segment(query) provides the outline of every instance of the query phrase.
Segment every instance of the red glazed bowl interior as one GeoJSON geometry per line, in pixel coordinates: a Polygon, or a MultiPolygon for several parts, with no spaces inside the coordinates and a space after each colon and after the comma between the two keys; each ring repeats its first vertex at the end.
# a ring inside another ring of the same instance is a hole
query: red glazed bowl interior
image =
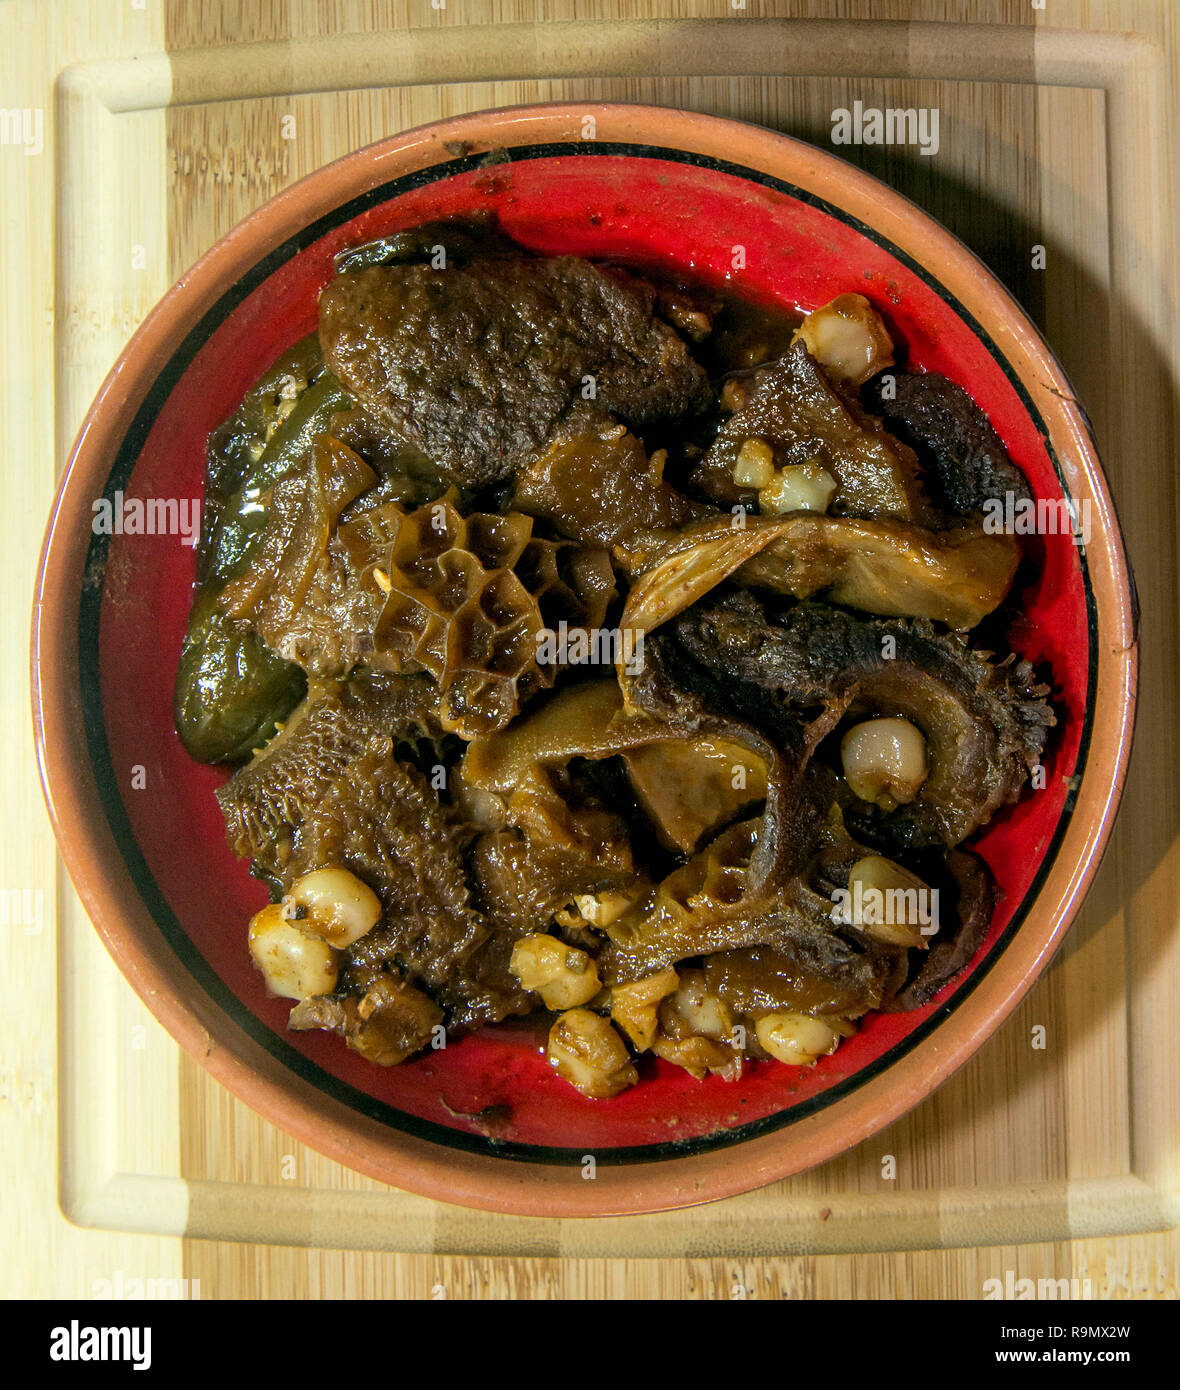
{"type": "MultiPolygon", "coordinates": [[[[932,1086],[946,1067],[915,1074],[912,1056],[961,1009],[1024,933],[1036,934],[1039,965],[1060,934],[1105,832],[1125,757],[1133,671],[1123,672],[1118,738],[1104,741],[1097,791],[1079,864],[1059,864],[1091,749],[1097,688],[1099,608],[1106,591],[1125,622],[1131,599],[1117,531],[1081,419],[1072,438],[1029,390],[1027,368],[919,258],[836,203],[837,182],[819,197],[814,172],[837,162],[765,132],[746,132],[776,148],[783,171],[802,150],[810,184],[702,153],[698,142],[667,140],[674,113],[659,113],[660,147],[611,140],[556,142],[552,107],[506,163],[419,140],[410,170],[368,151],[356,156],[350,194],[324,208],[308,181],[287,193],[284,216],[251,230],[251,219],[198,267],[201,305],[165,301],[157,351],[113,377],[96,407],[107,427],[98,456],[83,434],[46,547],[74,577],[72,595],[40,596],[53,609],[52,634],[34,655],[43,721],[72,719],[85,768],[46,766],[47,791],[73,872],[108,941],[123,935],[114,901],[134,898],[157,935],[112,947],[140,989],[144,956],[167,962],[170,1026],[192,1045],[175,1016],[196,1014],[237,1060],[267,1054],[263,1088],[234,1087],[311,1142],[400,1184],[485,1205],[531,1209],[472,1177],[473,1190],[445,1181],[449,1163],[569,1169],[591,1152],[606,1166],[681,1164],[754,1140],[784,1136],[806,1119],[817,1138],[802,1158],[741,1174],[743,1149],[725,1157],[732,1176],[703,1195],[750,1186],[834,1152],[861,1132],[840,1127],[841,1104],[871,1082],[880,1090],[907,1057],[906,1086],[879,1106],[882,1124],[932,1086]],[[315,327],[317,298],[339,249],[433,218],[490,210],[519,243],[542,254],[569,253],[686,274],[756,299],[806,311],[848,290],[865,294],[884,315],[907,368],[939,370],[969,389],[1040,498],[1086,497],[1095,504],[1089,551],[1064,534],[1028,538],[1008,643],[1049,681],[1058,723],[1046,750],[1044,787],[996,817],[975,843],[1003,890],[987,939],[967,972],[916,1013],[870,1016],[855,1036],[811,1070],[759,1062],[738,1081],[696,1080],[666,1062],[644,1060],[641,1084],[611,1101],[587,1100],[548,1070],[534,1026],[489,1028],[389,1070],[371,1066],[329,1034],[286,1032],[287,1001],[269,998],[245,951],[245,924],[267,895],[229,851],[213,793],[227,773],[191,761],[172,728],[171,692],[195,568],[195,552],[176,535],[89,535],[90,502],[104,495],[127,516],[131,499],[201,499],[205,439],[281,352],[315,327]],[[65,779],[106,838],[82,848],[70,841],[80,830],[60,791],[65,779]],[[353,1118],[387,1163],[341,1150],[353,1118]],[[69,674],[68,644],[75,643],[76,689],[54,687],[69,674]],[[1055,867],[1061,876],[1050,903],[1037,898],[1055,867]],[[1092,573],[1095,549],[1103,553],[1101,584],[1092,573]],[[314,1132],[317,1104],[331,1133],[314,1132]]],[[[1022,969],[972,1025],[971,1046],[1010,1008],[1032,976],[1022,969]]],[[[916,221],[936,252],[950,238],[890,193],[890,210],[916,221]]],[[[694,1199],[645,1196],[639,1209],[694,1199]]],[[[618,1194],[605,1209],[632,1209],[618,1194]]]]}

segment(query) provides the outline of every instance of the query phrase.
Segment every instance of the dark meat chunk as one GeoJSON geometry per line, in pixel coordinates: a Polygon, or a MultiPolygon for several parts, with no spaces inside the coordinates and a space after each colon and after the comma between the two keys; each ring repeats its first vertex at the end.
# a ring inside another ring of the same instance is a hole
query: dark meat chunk
{"type": "Polygon", "coordinates": [[[890,518],[927,524],[932,514],[922,490],[916,458],[907,445],[898,442],[833,384],[800,341],[783,357],[753,373],[743,405],[723,423],[714,443],[691,476],[691,482],[713,500],[725,506],[753,500],[754,492],[735,483],[732,471],[746,439],[759,439],[772,448],[776,467],[818,462],[834,479],[838,485],[829,510],[834,515],[890,518]]]}
{"type": "Polygon", "coordinates": [[[411,743],[440,734],[434,715],[438,690],[428,678],[369,673],[355,676],[342,686],[331,684],[315,688],[295,710],[279,733],[216,792],[232,849],[240,858],[253,858],[266,876],[281,875],[291,850],[291,835],[306,813],[376,735],[411,743]]]}
{"type": "Polygon", "coordinates": [[[617,818],[595,806],[562,805],[561,816],[570,834],[563,838],[540,838],[517,826],[485,833],[473,845],[469,859],[474,902],[489,926],[488,938],[465,966],[464,975],[477,983],[478,989],[463,981],[451,982],[438,994],[454,1027],[472,1026],[511,1013],[527,1013],[535,1004],[509,968],[513,945],[523,936],[550,931],[555,914],[578,895],[627,886],[635,876],[624,828],[617,818]]]}
{"type": "Polygon", "coordinates": [[[295,834],[286,880],[326,864],[345,866],[375,889],[384,907],[381,922],[346,951],[343,978],[346,989],[364,988],[374,972],[395,971],[422,985],[445,1010],[449,1027],[476,1026],[528,1011],[533,1005],[507,968],[515,933],[510,926],[480,911],[472,900],[464,865],[471,832],[447,805],[442,804],[417,768],[394,759],[380,740],[375,740],[308,810],[295,834]]]}
{"type": "Polygon", "coordinates": [[[779,516],[751,516],[738,526],[725,514],[675,529],[639,531],[613,548],[614,561],[635,580],[628,598],[628,617],[648,631],[734,573],[738,583],[801,599],[821,594],[828,601],[883,616],[928,618],[958,628],[972,628],[1004,602],[1020,561],[1020,544],[1013,535],[989,534],[978,521],[937,532],[907,521],[830,516],[798,510],[779,516]]]}
{"type": "Polygon", "coordinates": [[[810,859],[820,819],[835,794],[823,770],[811,766],[812,752],[838,716],[810,723],[781,721],[774,729],[734,719],[724,692],[704,682],[693,684],[676,644],[658,634],[646,644],[644,667],[630,688],[635,708],[658,719],[681,736],[721,737],[748,750],[764,768],[765,806],[753,834],[754,847],[748,864],[743,867],[743,887],[747,903],[757,908],[798,875],[810,859]]]}
{"type": "Polygon", "coordinates": [[[458,483],[475,489],[508,479],[519,464],[541,452],[559,428],[611,416],[637,427],[702,408],[709,398],[706,377],[674,330],[655,315],[655,292],[646,283],[573,257],[545,258],[494,258],[440,270],[421,264],[382,266],[340,276],[327,285],[320,297],[320,336],[327,362],[354,397],[399,436],[422,450],[458,483]],[[593,378],[593,400],[585,399],[586,378],[593,378]]]}
{"type": "Polygon", "coordinates": [[[823,605],[803,603],[770,618],[748,593],[692,608],[675,622],[674,635],[691,657],[717,679],[729,679],[747,718],[762,697],[771,717],[785,705],[799,709],[836,706],[853,719],[879,714],[908,718],[926,737],[930,771],[915,800],[886,815],[860,802],[847,810],[850,824],[898,846],[956,845],[986,822],[1000,806],[1015,801],[1040,755],[1054,716],[1045,699],[1049,687],[1037,684],[1030,664],[1010,658],[998,666],[955,634],[941,636],[926,620],[865,620],[823,605]]]}
{"type": "Polygon", "coordinates": [[[663,479],[664,456],[660,450],[649,459],[640,440],[616,425],[599,433],[559,439],[517,475],[514,505],[522,512],[551,520],[560,531],[578,541],[612,545],[640,529],[678,527],[708,509],[685,498],[663,479]]]}
{"type": "Polygon", "coordinates": [[[955,922],[948,928],[944,925],[925,956],[919,956],[918,966],[912,977],[883,1007],[892,1012],[911,1010],[925,1005],[956,975],[967,966],[986,937],[996,900],[997,889],[988,866],[976,854],[956,849],[948,855],[942,876],[951,879],[950,892],[939,883],[939,890],[953,906],[953,914],[939,913],[945,923],[952,914],[955,922]]]}
{"type": "Polygon", "coordinates": [[[449,1031],[461,1032],[532,1012],[536,1006],[536,999],[524,990],[508,966],[517,936],[508,925],[489,918],[486,937],[465,963],[462,972],[433,992],[445,1010],[449,1031]]]}
{"type": "Polygon", "coordinates": [[[430,1043],[433,1029],[442,1022],[443,1012],[427,995],[390,974],[374,974],[357,985],[353,993],[312,997],[297,1004],[289,1014],[288,1027],[296,1031],[320,1029],[341,1034],[349,1047],[377,1065],[390,1066],[398,1064],[430,1043]]]}
{"type": "Polygon", "coordinates": [[[780,1011],[854,1018],[880,1005],[888,980],[898,964],[896,955],[873,947],[860,949],[833,933],[801,936],[782,951],[763,946],[717,953],[706,961],[705,973],[710,991],[720,997],[734,1014],[754,1017],[780,1011]]]}
{"type": "MultiPolygon", "coordinates": [[[[454,1026],[487,1022],[529,1010],[529,1000],[506,968],[515,933],[471,904],[464,862],[471,834],[413,764],[394,756],[395,750],[435,744],[442,735],[434,716],[438,690],[427,677],[403,677],[371,673],[312,693],[276,738],[218,792],[231,847],[279,890],[287,889],[303,874],[328,865],[344,867],[374,888],[384,907],[381,921],[345,953],[344,992],[364,994],[375,976],[391,970],[428,987],[454,1026]]],[[[340,1019],[305,1026],[335,1027],[340,1019]]]]}
{"type": "Polygon", "coordinates": [[[812,886],[811,869],[825,833],[825,817],[835,795],[835,778],[829,769],[812,761],[813,750],[838,716],[778,723],[773,742],[760,730],[715,712],[725,701],[707,682],[691,690],[675,644],[659,633],[647,646],[644,669],[631,688],[637,708],[684,734],[722,735],[759,756],[766,769],[766,803],[761,817],[733,825],[659,883],[650,895],[605,928],[611,940],[598,959],[601,978],[610,984],[635,980],[689,957],[762,945],[784,952],[795,943],[821,957],[857,949],[837,939],[831,918],[832,900],[823,886],[812,886]]]}
{"type": "Polygon", "coordinates": [[[307,871],[331,865],[343,866],[370,885],[382,901],[382,921],[346,951],[347,966],[378,969],[393,962],[429,986],[439,986],[453,976],[486,935],[484,924],[470,903],[463,862],[467,834],[417,769],[392,757],[389,739],[374,739],[306,811],[295,831],[292,853],[282,875],[287,886],[307,871]]]}
{"type": "Polygon", "coordinates": [[[988,419],[962,387],[937,373],[892,373],[895,395],[886,398],[880,378],[865,389],[891,429],[916,450],[924,466],[928,490],[933,501],[943,509],[960,516],[979,511],[990,498],[1002,498],[1010,491],[1016,501],[1032,497],[1025,478],[1011,461],[1004,446],[988,419]]]}
{"type": "Polygon", "coordinates": [[[681,740],[652,743],[628,751],[622,756],[633,797],[665,848],[683,854],[693,854],[720,831],[767,798],[766,760],[746,745],[716,734],[701,736],[690,735],[681,740]]]}
{"type": "Polygon", "coordinates": [[[490,917],[509,926],[515,937],[550,931],[555,913],[577,896],[626,887],[634,877],[634,870],[612,862],[609,854],[596,861],[580,844],[543,843],[516,827],[483,834],[473,848],[472,867],[478,900],[490,917]]]}
{"type": "MultiPolygon", "coordinates": [[[[374,976],[391,970],[425,986],[446,1010],[450,1026],[496,1021],[531,1006],[506,966],[516,932],[471,904],[464,861],[471,834],[432,790],[420,770],[393,752],[433,744],[442,736],[433,716],[438,690],[428,678],[369,674],[313,693],[276,738],[218,792],[232,847],[281,892],[310,870],[331,865],[347,868],[372,887],[383,903],[382,921],[345,953],[344,993],[366,992],[374,976]]],[[[305,1026],[336,1027],[329,1021],[305,1026]]]]}
{"type": "Polygon", "coordinates": [[[378,482],[342,513],[341,521],[346,522],[363,511],[369,511],[387,501],[395,501],[409,507],[415,507],[442,495],[447,489],[447,480],[423,453],[395,435],[378,418],[357,407],[332,416],[330,428],[333,436],[361,456],[377,474],[378,482]]]}
{"type": "MultiPolygon", "coordinates": [[[[745,822],[726,830],[707,848],[664,879],[647,899],[606,927],[611,942],[600,952],[597,963],[602,980],[609,984],[633,981],[689,958],[758,947],[808,960],[816,973],[829,982],[841,979],[851,958],[867,950],[877,953],[878,943],[851,942],[838,932],[832,920],[832,899],[821,885],[813,887],[805,864],[779,884],[771,895],[750,882],[751,851],[758,832],[758,822],[745,822]]],[[[820,830],[824,795],[812,795],[790,838],[802,857],[811,859],[820,830]]],[[[808,793],[825,791],[823,777],[808,778],[808,793]]],[[[891,957],[898,952],[881,947],[891,957]]]]}
{"type": "MultiPolygon", "coordinates": [[[[299,607],[268,628],[267,637],[273,648],[313,677],[343,679],[363,661],[373,662],[373,634],[382,609],[383,595],[364,581],[366,555],[359,557],[341,544],[339,532],[328,543],[326,553],[318,563],[299,607]]],[[[354,531],[372,514],[366,513],[352,524],[354,531]]]]}

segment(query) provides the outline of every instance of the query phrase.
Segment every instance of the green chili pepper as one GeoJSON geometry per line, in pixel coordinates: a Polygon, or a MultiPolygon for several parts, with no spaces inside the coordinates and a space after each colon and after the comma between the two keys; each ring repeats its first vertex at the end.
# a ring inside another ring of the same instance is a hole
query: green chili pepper
{"type": "Polygon", "coordinates": [[[307,682],[301,669],[273,654],[254,631],[237,627],[216,607],[216,592],[207,589],[197,594],[178,663],[174,705],[175,724],[185,747],[194,758],[204,762],[242,761],[275,733],[277,723],[286,717],[304,695],[307,682]]]}
{"type": "Polygon", "coordinates": [[[284,353],[250,389],[233,415],[211,435],[207,452],[205,511],[222,507],[245,481],[270,439],[306,388],[324,374],[325,366],[317,334],[310,334],[284,353]]]}
{"type": "Polygon", "coordinates": [[[198,563],[198,585],[178,666],[173,712],[179,736],[191,755],[204,762],[241,761],[270,736],[303,696],[307,684],[302,670],[271,652],[256,633],[237,625],[217,608],[217,598],[228,582],[243,571],[264,528],[268,491],[303,461],[315,438],[327,429],[333,414],[351,407],[351,399],[324,367],[315,338],[300,342],[253,387],[233,417],[210,439],[204,524],[198,563]],[[295,406],[280,419],[294,386],[295,406]]]}
{"type": "Polygon", "coordinates": [[[203,533],[197,583],[223,585],[243,571],[254,543],[263,530],[266,518],[265,493],[302,462],[315,437],[327,430],[332,416],[351,407],[351,399],[331,374],[325,371],[300,394],[295,407],[273,433],[258,459],[248,468],[235,490],[221,505],[215,525],[203,533]]]}

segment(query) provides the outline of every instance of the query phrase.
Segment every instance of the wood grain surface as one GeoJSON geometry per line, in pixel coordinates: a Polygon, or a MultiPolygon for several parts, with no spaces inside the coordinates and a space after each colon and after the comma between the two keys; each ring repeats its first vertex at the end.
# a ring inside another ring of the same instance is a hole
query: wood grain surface
{"type": "MultiPolygon", "coordinates": [[[[1095,1297],[1175,1297],[1180,1287],[1177,1232],[952,1249],[820,1254],[820,1235],[757,1258],[742,1257],[743,1198],[687,1217],[663,1258],[633,1259],[638,1227],[613,1222],[605,1253],[574,1258],[579,1233],[556,1228],[529,1253],[498,1219],[428,1204],[426,1254],[329,1249],[333,1193],[381,1193],[381,1187],[300,1146],[235,1101],[170,1041],[111,967],[59,870],[35,780],[23,654],[40,527],[81,413],[128,335],[156,299],[209,245],[265,199],[323,163],[379,136],[462,111],[554,99],[645,101],[756,121],[828,147],[831,110],[852,103],[939,107],[943,132],[938,156],[862,146],[838,151],[902,191],[964,239],[1030,310],[1060,357],[1094,422],[1139,581],[1145,664],[1135,759],[1113,846],[1064,949],[1015,1014],[968,1065],[915,1112],[844,1157],[777,1187],[824,1210],[844,1200],[886,1194],[938,1215],[962,1192],[984,1188],[1015,1208],[1061,1190],[1060,1231],[1083,1229],[1068,1193],[1133,1174],[1157,1191],[1177,1191],[1177,732],[1174,718],[1177,647],[1176,245],[1170,173],[1178,55],[1175,8],[1164,0],[1047,0],[1043,11],[1024,0],[696,3],[523,0],[305,3],[187,0],[38,4],[17,0],[0,11],[6,106],[46,112],[45,151],[37,158],[0,146],[4,239],[3,511],[0,696],[12,765],[0,848],[6,1007],[0,1015],[0,1144],[5,1155],[4,1244],[20,1253],[0,1274],[0,1293],[87,1295],[111,1275],[197,1280],[201,1297],[978,1298],[987,1277],[1089,1278],[1095,1297]],[[1004,25],[1004,82],[896,76],[660,76],[657,62],[620,41],[616,76],[473,80],[489,70],[471,36],[474,25],[719,18],[735,25],[768,17],[1004,25]],[[388,29],[454,32],[438,58],[455,81],[310,92],[302,39],[388,29]],[[1169,77],[1154,106],[1042,72],[1037,35],[1046,25],[1096,35],[1134,31],[1162,44],[1169,77]],[[322,1193],[328,1215],[302,1245],[183,1239],[183,1231],[218,1230],[218,1195],[232,1184],[244,1209],[286,1185],[322,1193]],[[199,99],[202,53],[254,40],[287,44],[292,92],[212,102],[199,99]],[[114,115],[94,107],[83,80],[52,83],[70,63],[167,52],[171,99],[114,115]],[[68,1225],[56,1207],[54,1171],[74,1221],[113,1225],[107,1206],[84,1198],[95,1152],[110,1173],[147,1175],[118,1224],[140,1236],[68,1225]],[[34,906],[14,921],[14,889],[34,906]],[[1035,1024],[1046,1029],[1046,1049],[1029,1045],[1035,1024]],[[896,1158],[897,1178],[882,1178],[883,1156],[896,1158]]],[[[397,1248],[398,1231],[380,1231],[370,1243],[397,1248]]]]}

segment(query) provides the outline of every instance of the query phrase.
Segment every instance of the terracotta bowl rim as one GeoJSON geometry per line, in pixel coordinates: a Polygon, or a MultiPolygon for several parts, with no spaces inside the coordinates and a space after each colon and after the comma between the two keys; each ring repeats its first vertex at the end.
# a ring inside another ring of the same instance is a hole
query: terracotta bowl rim
{"type": "Polygon", "coordinates": [[[1138,618],[1133,578],[1089,423],[1056,359],[1025,312],[972,252],[936,221],[891,188],[828,152],[763,127],[671,108],[624,104],[557,102],[480,111],[422,126],[359,149],[293,184],[235,226],[173,286],[143,322],[106,378],[81,427],[51,511],[34,596],[31,656],[34,730],[44,795],[64,861],[96,929],[124,975],[164,1027],[234,1095],[307,1145],[376,1179],[442,1202],[539,1218],[627,1214],[671,1210],[746,1192],[829,1159],[901,1117],[962,1065],[1013,1010],[1059,946],[1099,865],[1121,797],[1133,731],[1138,663],[1138,618]],[[593,1183],[573,1169],[452,1150],[389,1128],[337,1102],[284,1068],[207,998],[171,951],[124,871],[98,802],[76,692],[79,657],[75,632],[93,497],[99,495],[117,444],[154,379],[154,371],[240,273],[325,213],[396,176],[446,162],[444,146],[463,141],[477,149],[542,144],[581,145],[581,120],[594,114],[600,143],[694,154],[800,187],[858,219],[916,263],[975,317],[1050,428],[1049,444],[1098,512],[1094,538],[1086,552],[1094,701],[1104,718],[1094,723],[1076,801],[1040,889],[1017,930],[933,1032],[875,1077],[817,1114],[728,1148],[641,1163],[599,1164],[593,1183]]]}

